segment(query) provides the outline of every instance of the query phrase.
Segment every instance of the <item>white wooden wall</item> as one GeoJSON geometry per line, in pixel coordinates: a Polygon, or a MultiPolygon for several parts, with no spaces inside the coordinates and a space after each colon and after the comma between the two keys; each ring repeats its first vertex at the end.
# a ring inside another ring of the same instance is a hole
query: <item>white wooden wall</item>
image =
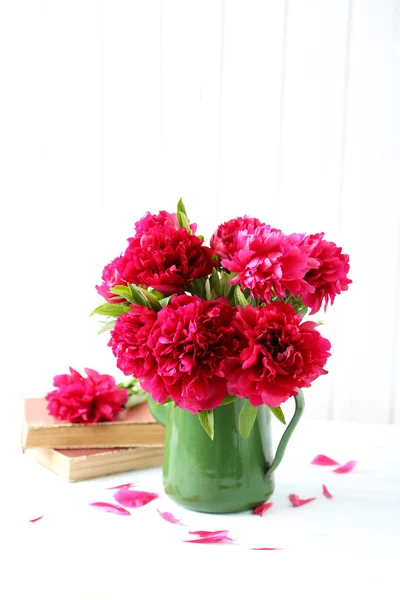
{"type": "Polygon", "coordinates": [[[289,233],[293,231],[323,232],[351,255],[352,286],[327,313],[323,333],[333,341],[329,372],[307,392],[307,417],[379,423],[400,422],[400,0],[58,0],[0,2],[0,188],[1,194],[2,318],[7,360],[3,372],[14,394],[22,396],[47,393],[55,373],[88,366],[119,376],[105,336],[97,336],[98,322],[86,316],[99,301],[93,286],[100,281],[102,266],[124,249],[133,223],[146,210],[172,210],[182,195],[190,215],[208,237],[220,222],[241,214],[256,216],[289,233]]]}

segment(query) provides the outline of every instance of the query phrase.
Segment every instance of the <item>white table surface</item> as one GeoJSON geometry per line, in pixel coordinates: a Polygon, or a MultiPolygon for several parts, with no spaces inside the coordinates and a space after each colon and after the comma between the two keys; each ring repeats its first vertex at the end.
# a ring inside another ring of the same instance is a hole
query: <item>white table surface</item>
{"type": "MultiPolygon", "coordinates": [[[[101,600],[119,598],[249,598],[250,594],[258,598],[300,599],[321,598],[400,598],[400,427],[345,424],[304,420],[293,435],[283,461],[276,474],[276,490],[271,500],[275,504],[262,518],[253,514],[215,515],[186,511],[163,495],[160,467],[71,484],[63,481],[19,452],[15,452],[8,474],[3,470],[1,505],[1,550],[0,597],[5,600],[16,598],[92,599],[101,600]],[[94,501],[112,501],[112,492],[103,488],[137,480],[136,488],[160,493],[160,498],[141,508],[133,509],[131,518],[96,511],[87,505],[94,501]],[[206,545],[184,544],[189,529],[228,529],[235,544],[206,545]],[[330,468],[309,465],[313,457],[321,452],[343,463],[355,458],[359,462],[352,473],[339,475],[332,473],[330,468]],[[292,507],[287,499],[290,492],[305,497],[317,496],[317,500],[299,508],[292,507]],[[157,513],[157,507],[182,519],[183,525],[173,525],[162,520],[157,513]],[[323,482],[335,497],[329,501],[320,493],[323,482]],[[280,551],[251,551],[254,546],[281,547],[280,551]],[[28,520],[41,515],[45,516],[34,524],[28,520]]],[[[275,423],[274,438],[278,440],[281,424],[275,423]]]]}

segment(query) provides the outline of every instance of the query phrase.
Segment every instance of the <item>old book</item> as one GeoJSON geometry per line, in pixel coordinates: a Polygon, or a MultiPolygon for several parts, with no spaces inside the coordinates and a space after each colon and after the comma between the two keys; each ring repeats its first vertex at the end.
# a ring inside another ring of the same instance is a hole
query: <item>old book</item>
{"type": "Polygon", "coordinates": [[[24,403],[24,408],[22,430],[22,448],[29,448],[33,447],[67,449],[82,448],[107,448],[164,446],[165,429],[157,423],[151,414],[146,402],[137,405],[118,414],[114,421],[91,424],[78,424],[57,420],[47,413],[47,402],[42,398],[27,398],[24,403]]]}
{"type": "Polygon", "coordinates": [[[29,448],[24,450],[25,454],[69,482],[80,481],[102,476],[162,465],[164,447],[140,448],[130,448],[88,449],[62,450],[47,448],[29,448]]]}

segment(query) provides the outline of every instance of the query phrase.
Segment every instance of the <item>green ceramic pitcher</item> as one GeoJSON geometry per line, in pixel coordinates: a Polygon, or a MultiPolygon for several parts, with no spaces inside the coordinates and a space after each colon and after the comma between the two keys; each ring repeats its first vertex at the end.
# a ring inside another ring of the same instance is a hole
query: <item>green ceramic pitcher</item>
{"type": "Polygon", "coordinates": [[[238,431],[238,416],[245,400],[241,399],[214,409],[215,436],[212,441],[201,425],[197,416],[188,411],[175,407],[173,403],[157,406],[150,396],[148,401],[150,410],[157,421],[166,427],[165,450],[163,468],[163,479],[165,492],[173,500],[184,507],[196,511],[214,513],[229,513],[249,510],[266,501],[274,492],[274,480],[273,473],[281,462],[287,444],[304,410],[304,400],[302,392],[298,389],[298,395],[294,397],[296,405],[294,415],[284,432],[274,458],[272,449],[270,420],[271,413],[267,406],[259,406],[255,423],[248,438],[242,438],[238,431]]]}

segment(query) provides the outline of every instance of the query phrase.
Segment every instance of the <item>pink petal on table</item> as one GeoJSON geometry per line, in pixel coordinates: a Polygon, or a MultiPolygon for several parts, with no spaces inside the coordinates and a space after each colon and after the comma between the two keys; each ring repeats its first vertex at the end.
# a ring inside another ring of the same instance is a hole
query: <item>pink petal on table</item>
{"type": "Polygon", "coordinates": [[[224,530],[210,531],[198,530],[200,531],[189,531],[188,533],[191,535],[195,535],[202,538],[211,537],[225,536],[228,534],[228,530],[224,530]]]}
{"type": "Polygon", "coordinates": [[[156,493],[153,493],[144,491],[134,490],[130,490],[126,488],[121,488],[113,495],[114,499],[122,505],[128,507],[134,508],[141,507],[147,504],[160,496],[156,493]]]}
{"type": "Polygon", "coordinates": [[[42,515],[33,519],[30,519],[29,522],[33,523],[38,521],[42,519],[44,515],[42,515]]]}
{"type": "Polygon", "coordinates": [[[95,503],[90,503],[89,506],[91,506],[99,510],[123,516],[130,516],[130,512],[125,509],[113,504],[108,503],[104,502],[93,502],[95,503]]]}
{"type": "Polygon", "coordinates": [[[339,465],[339,463],[333,459],[325,455],[321,454],[319,455],[318,455],[312,460],[310,464],[321,466],[332,466],[339,465]]]}
{"type": "Polygon", "coordinates": [[[269,503],[265,503],[260,505],[255,508],[254,507],[253,514],[255,514],[261,516],[263,516],[273,505],[273,503],[271,502],[269,503]]]}
{"type": "Polygon", "coordinates": [[[333,496],[329,491],[325,485],[323,483],[322,487],[322,491],[325,497],[329,499],[333,498],[333,496]]]}
{"type": "Polygon", "coordinates": [[[105,488],[105,490],[122,489],[133,487],[137,482],[133,482],[129,483],[126,483],[110,487],[105,488]]]}
{"type": "Polygon", "coordinates": [[[315,497],[310,498],[306,499],[301,499],[298,495],[294,494],[290,494],[289,497],[290,502],[291,502],[294,507],[299,507],[304,505],[316,499],[315,497]]]}
{"type": "Polygon", "coordinates": [[[346,473],[350,472],[357,464],[357,461],[355,460],[350,460],[345,464],[333,470],[332,472],[339,474],[346,473]]]}
{"type": "Polygon", "coordinates": [[[218,543],[229,542],[233,541],[232,539],[225,535],[218,535],[216,536],[210,536],[200,537],[196,539],[187,540],[183,540],[184,542],[191,543],[200,543],[209,544],[218,543]]]}
{"type": "Polygon", "coordinates": [[[180,523],[181,519],[177,519],[169,512],[163,512],[158,509],[157,510],[158,514],[165,520],[170,523],[175,524],[176,524],[180,523]]]}
{"type": "Polygon", "coordinates": [[[268,551],[277,550],[282,550],[282,548],[272,547],[253,547],[255,548],[250,548],[248,549],[255,550],[264,550],[268,551]]]}

